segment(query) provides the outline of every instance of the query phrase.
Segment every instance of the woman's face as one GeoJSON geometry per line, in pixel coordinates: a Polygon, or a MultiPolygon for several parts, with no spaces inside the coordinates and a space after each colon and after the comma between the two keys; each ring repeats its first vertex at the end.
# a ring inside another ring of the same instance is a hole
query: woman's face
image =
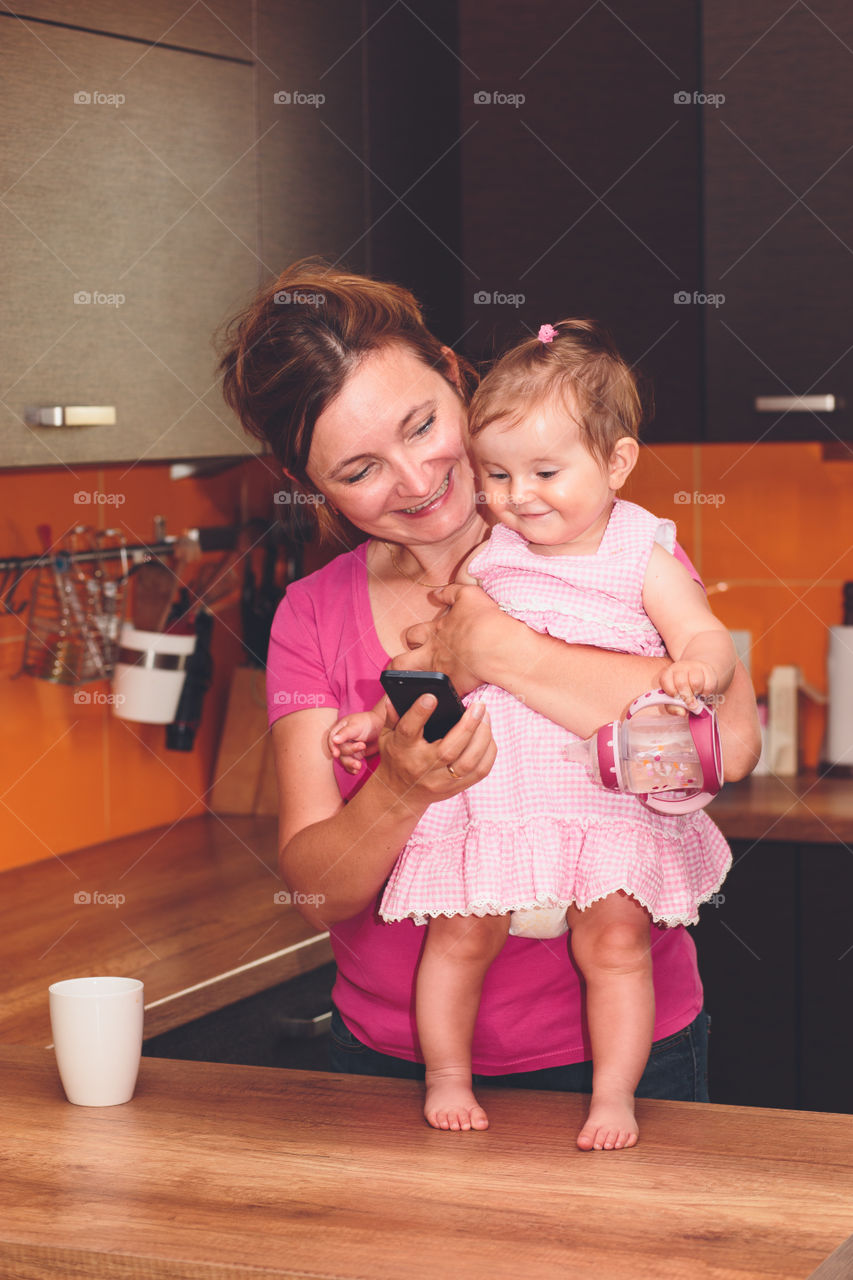
{"type": "Polygon", "coordinates": [[[475,515],[473,476],[464,449],[465,407],[455,388],[439,373],[426,365],[405,344],[395,343],[367,356],[349,378],[340,394],[317,419],[306,470],[314,486],[355,526],[374,537],[408,545],[438,543],[457,534],[475,515]]]}

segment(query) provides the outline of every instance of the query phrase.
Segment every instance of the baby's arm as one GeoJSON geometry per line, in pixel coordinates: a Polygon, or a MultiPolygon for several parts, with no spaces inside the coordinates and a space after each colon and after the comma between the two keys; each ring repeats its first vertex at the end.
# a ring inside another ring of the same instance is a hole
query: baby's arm
{"type": "Polygon", "coordinates": [[[328,747],[333,758],[339,759],[342,766],[351,774],[357,774],[360,770],[365,757],[377,753],[379,734],[385,723],[385,711],[386,701],[384,697],[371,711],[350,714],[338,720],[328,733],[327,739],[328,747]]]}
{"type": "MultiPolygon", "coordinates": [[[[356,774],[360,771],[364,758],[377,753],[379,735],[386,722],[387,699],[383,698],[371,711],[350,714],[337,721],[327,735],[328,748],[333,757],[340,760],[343,767],[351,774],[356,774]]],[[[458,571],[454,581],[466,585],[479,585],[477,580],[467,572],[467,565],[481,549],[478,545],[468,556],[458,571]]]]}
{"type": "Polygon", "coordinates": [[[477,578],[472,576],[468,570],[468,566],[475,557],[480,554],[483,549],[482,543],[473,549],[466,557],[457,572],[454,581],[455,584],[481,586],[480,582],[477,578]]]}
{"type": "Polygon", "coordinates": [[[661,546],[655,545],[649,561],[643,586],[643,606],[660,634],[673,661],[660,674],[660,685],[668,694],[681,696],[689,706],[695,706],[699,695],[723,694],[731,682],[737,658],[731,638],[727,630],[709,609],[704,592],[682,564],[661,546]]]}

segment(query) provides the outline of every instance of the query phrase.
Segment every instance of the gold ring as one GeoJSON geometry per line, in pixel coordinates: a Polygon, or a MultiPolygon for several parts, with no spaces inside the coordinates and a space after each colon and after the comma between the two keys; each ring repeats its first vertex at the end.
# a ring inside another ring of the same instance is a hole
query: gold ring
{"type": "Polygon", "coordinates": [[[452,777],[456,780],[461,780],[460,775],[456,772],[451,764],[447,764],[446,768],[452,777]]]}

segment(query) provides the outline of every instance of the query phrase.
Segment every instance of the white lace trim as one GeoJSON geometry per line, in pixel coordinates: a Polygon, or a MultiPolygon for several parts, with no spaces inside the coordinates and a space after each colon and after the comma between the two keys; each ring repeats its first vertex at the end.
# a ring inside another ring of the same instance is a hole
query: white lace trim
{"type": "Polygon", "coordinates": [[[692,914],[685,911],[681,914],[656,916],[652,907],[643,897],[622,884],[616,884],[595,894],[582,904],[575,895],[571,898],[556,898],[544,896],[508,907],[504,905],[488,901],[475,902],[465,911],[446,911],[429,908],[411,910],[403,914],[386,914],[380,910],[380,916],[385,921],[391,923],[409,919],[419,926],[427,925],[431,919],[438,918],[500,916],[542,908],[547,909],[567,909],[571,906],[577,906],[581,911],[621,890],[633,897],[649,914],[655,924],[665,927],[696,925],[699,920],[698,907],[712,899],[720,889],[731,866],[731,857],[717,883],[698,900],[692,914]]]}

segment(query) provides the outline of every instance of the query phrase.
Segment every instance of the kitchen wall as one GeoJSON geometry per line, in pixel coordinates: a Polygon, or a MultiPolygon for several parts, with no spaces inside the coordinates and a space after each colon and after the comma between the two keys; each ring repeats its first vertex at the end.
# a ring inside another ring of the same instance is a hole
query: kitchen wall
{"type": "MultiPolygon", "coordinates": [[[[215,618],[213,641],[214,676],[192,752],[166,751],[164,727],[119,721],[103,699],[111,690],[106,680],[82,687],[89,701],[75,701],[75,689],[18,674],[21,667],[28,611],[16,617],[0,616],[0,705],[3,727],[0,737],[0,868],[18,865],[126,834],[203,813],[212,777],[231,673],[243,660],[238,607],[215,618]]],[[[255,515],[269,520],[276,475],[269,465],[253,458],[209,478],[170,480],[168,464],[76,468],[72,485],[66,467],[0,472],[0,555],[32,555],[41,551],[35,525],[50,523],[54,539],[79,522],[104,527],[120,523],[129,542],[151,541],[153,515],[165,516],[169,534],[190,527],[232,525],[255,515]],[[75,505],[74,493],[82,489],[123,498],[121,505],[75,505]]],[[[18,598],[29,600],[33,574],[23,580],[18,598]]],[[[221,560],[221,553],[207,553],[211,564],[221,560]]]]}
{"type": "MultiPolygon", "coordinates": [[[[757,693],[766,693],[768,671],[778,664],[798,664],[808,682],[826,691],[827,627],[841,622],[842,582],[853,578],[853,546],[850,539],[850,500],[853,466],[849,461],[824,461],[819,443],[760,444],[668,445],[647,447],[624,495],[677,522],[680,541],[695,563],[711,593],[713,610],[732,629],[748,629],[752,635],[752,677],[757,693]]],[[[804,764],[809,767],[817,765],[825,723],[825,709],[803,703],[804,764]]]]}
{"type": "MultiPolygon", "coordinates": [[[[825,690],[826,627],[840,620],[841,583],[853,577],[853,551],[849,536],[849,494],[853,472],[849,463],[824,461],[819,444],[666,445],[646,447],[625,495],[678,522],[679,538],[711,589],[714,609],[728,626],[752,631],[752,665],[755,688],[762,693],[772,665],[795,662],[814,685],[825,690]]],[[[102,702],[74,703],[74,689],[15,674],[20,669],[26,618],[0,618],[0,700],[3,722],[0,755],[0,867],[10,867],[205,812],[231,672],[242,660],[238,611],[217,618],[214,634],[215,673],[194,751],[184,754],[165,750],[163,728],[119,721],[102,702]]],[[[273,476],[262,461],[252,459],[208,479],[170,480],[167,465],[116,466],[81,472],[100,493],[122,492],[121,523],[144,539],[150,537],[152,514],[164,514],[170,532],[194,525],[233,524],[240,516],[267,513],[273,476]]],[[[35,524],[49,519],[55,534],[81,520],[64,468],[0,473],[0,543],[6,555],[38,552],[35,524]]],[[[808,707],[805,725],[806,764],[816,765],[825,718],[821,708],[808,707]]],[[[89,507],[86,518],[108,524],[111,516],[89,507]]],[[[320,563],[323,555],[314,547],[306,567],[320,563]]],[[[85,687],[93,695],[110,691],[104,683],[85,687]]]]}

